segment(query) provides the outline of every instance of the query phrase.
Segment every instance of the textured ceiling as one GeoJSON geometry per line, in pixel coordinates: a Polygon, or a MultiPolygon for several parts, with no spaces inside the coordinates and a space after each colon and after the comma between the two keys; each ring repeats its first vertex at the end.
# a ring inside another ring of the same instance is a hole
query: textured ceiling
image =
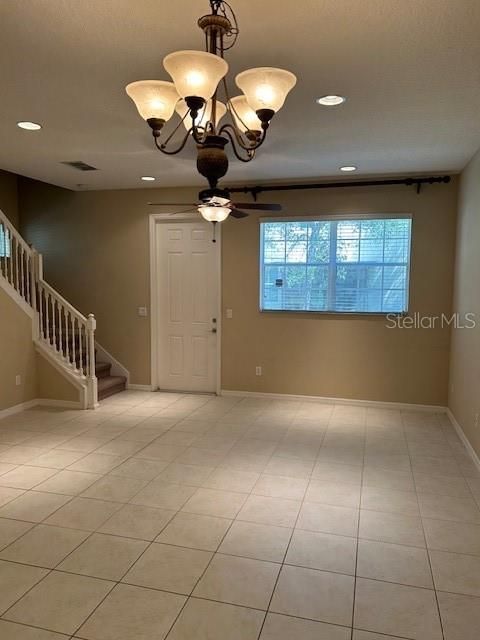
{"type": "MultiPolygon", "coordinates": [[[[281,0],[231,0],[240,22],[240,35],[237,46],[227,55],[232,74],[251,66],[282,66],[295,72],[299,82],[271,126],[269,140],[249,166],[232,159],[227,183],[291,178],[297,180],[339,175],[339,165],[358,164],[360,174],[460,171],[480,145],[480,2],[476,0],[303,0],[294,3],[281,0]],[[335,92],[348,97],[346,105],[329,109],[316,106],[315,97],[335,92]]],[[[193,144],[181,156],[167,157],[153,151],[149,132],[123,89],[133,79],[168,78],[161,61],[169,51],[203,47],[203,38],[195,20],[209,9],[205,0],[6,0],[0,3],[1,38],[0,43],[0,168],[71,188],[83,183],[85,189],[128,188],[148,185],[139,181],[141,175],[156,175],[155,187],[202,184],[195,169],[193,144]],[[77,159],[98,167],[98,172],[82,173],[60,163],[77,159]],[[39,121],[45,127],[39,132],[24,132],[14,125],[19,120],[39,121]]]]}

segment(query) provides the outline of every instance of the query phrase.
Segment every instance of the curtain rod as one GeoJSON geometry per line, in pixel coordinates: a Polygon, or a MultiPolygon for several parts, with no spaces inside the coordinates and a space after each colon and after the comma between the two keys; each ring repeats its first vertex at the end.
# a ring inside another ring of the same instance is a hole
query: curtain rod
{"type": "Polygon", "coordinates": [[[226,190],[231,193],[251,193],[255,200],[257,195],[263,192],[296,190],[319,189],[354,187],[364,187],[398,185],[417,186],[417,193],[420,193],[422,185],[439,183],[442,184],[448,184],[451,180],[451,176],[445,175],[443,176],[436,176],[412,178],[412,177],[393,179],[365,180],[349,181],[326,182],[320,183],[276,185],[233,187],[226,190]]]}

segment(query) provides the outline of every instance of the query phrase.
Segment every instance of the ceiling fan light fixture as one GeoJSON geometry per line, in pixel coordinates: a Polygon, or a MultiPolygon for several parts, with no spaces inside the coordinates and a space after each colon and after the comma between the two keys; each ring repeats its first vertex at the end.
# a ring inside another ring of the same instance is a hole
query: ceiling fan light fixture
{"type": "Polygon", "coordinates": [[[231,210],[229,207],[221,206],[199,205],[198,210],[204,219],[210,222],[223,222],[229,215],[231,210]]]}
{"type": "Polygon", "coordinates": [[[289,92],[295,85],[297,80],[294,74],[286,70],[269,67],[263,67],[249,69],[238,74],[235,79],[236,84],[243,92],[250,107],[256,112],[267,109],[276,113],[282,107],[289,92]]]}
{"type": "Polygon", "coordinates": [[[144,80],[130,83],[126,87],[126,92],[134,103],[141,117],[146,121],[153,118],[166,122],[171,118],[174,112],[179,96],[173,83],[159,80],[144,80]]]}
{"type": "MultiPolygon", "coordinates": [[[[198,115],[195,119],[195,126],[202,129],[205,129],[207,123],[212,121],[212,101],[210,100],[199,110],[198,115]]],[[[183,120],[183,124],[188,131],[192,125],[192,119],[186,116],[190,109],[184,100],[180,99],[175,108],[176,111],[183,120]]],[[[225,114],[227,109],[224,103],[217,101],[216,104],[216,110],[215,127],[225,114]]]]}
{"type": "Polygon", "coordinates": [[[208,101],[214,94],[220,81],[228,73],[228,63],[219,56],[208,52],[191,50],[184,50],[168,54],[163,61],[164,67],[171,77],[178,93],[181,98],[196,97],[208,101]]]}

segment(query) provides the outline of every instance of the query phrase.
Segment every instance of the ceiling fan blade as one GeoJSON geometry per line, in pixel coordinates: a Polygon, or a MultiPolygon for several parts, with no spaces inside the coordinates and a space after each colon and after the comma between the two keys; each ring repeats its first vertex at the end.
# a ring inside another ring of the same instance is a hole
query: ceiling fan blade
{"type": "Polygon", "coordinates": [[[238,219],[244,218],[249,216],[249,214],[239,209],[235,208],[233,208],[230,213],[230,217],[231,216],[238,219]]]}
{"type": "Polygon", "coordinates": [[[192,204],[193,203],[189,203],[181,202],[182,203],[175,202],[177,203],[169,202],[148,202],[147,204],[150,206],[187,206],[196,207],[197,205],[196,203],[192,204]]]}
{"type": "Polygon", "coordinates": [[[239,202],[234,204],[239,206],[244,209],[253,210],[276,211],[281,211],[283,207],[279,204],[254,203],[244,203],[239,202]]]}
{"type": "Polygon", "coordinates": [[[197,210],[196,206],[192,207],[188,207],[190,208],[179,211],[173,212],[167,215],[173,216],[190,212],[196,212],[197,210]]]}

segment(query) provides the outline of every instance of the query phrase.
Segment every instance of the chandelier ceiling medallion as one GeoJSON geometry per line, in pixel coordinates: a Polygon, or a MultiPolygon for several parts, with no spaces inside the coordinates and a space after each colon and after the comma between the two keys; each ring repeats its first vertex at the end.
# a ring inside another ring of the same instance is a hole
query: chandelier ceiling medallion
{"type": "Polygon", "coordinates": [[[254,159],[256,150],[264,143],[272,117],[283,105],[287,95],[296,83],[296,75],[283,69],[264,67],[249,69],[238,74],[234,82],[244,94],[231,97],[226,79],[229,66],[224,57],[225,52],[234,46],[239,32],[235,15],[229,4],[223,0],[210,0],[211,13],[200,18],[197,23],[205,35],[205,51],[186,50],[169,53],[162,62],[173,82],[161,80],[143,80],[127,84],[126,91],[135,104],[140,115],[151,128],[156,148],[163,153],[171,155],[181,152],[190,138],[197,145],[197,169],[208,181],[210,188],[200,192],[199,212],[208,220],[225,219],[231,211],[228,191],[217,188],[218,182],[228,171],[228,160],[225,148],[229,141],[236,157],[245,163],[254,159]],[[168,134],[164,133],[164,126],[177,112],[181,119],[168,134]],[[179,140],[176,134],[185,127],[186,133],[179,140]],[[218,100],[220,92],[225,102],[218,100]]]}

